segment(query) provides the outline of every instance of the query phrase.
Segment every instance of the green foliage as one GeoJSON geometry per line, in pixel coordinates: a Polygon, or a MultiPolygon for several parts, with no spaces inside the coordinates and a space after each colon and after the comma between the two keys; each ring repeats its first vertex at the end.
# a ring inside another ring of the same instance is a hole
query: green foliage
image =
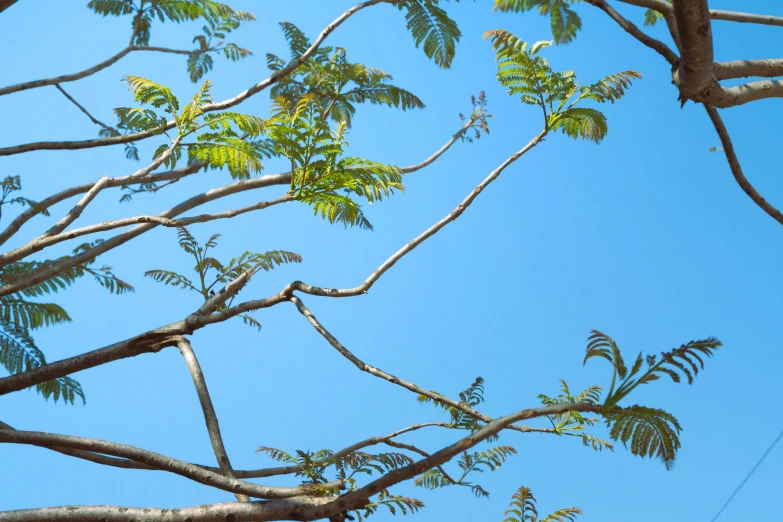
{"type": "Polygon", "coordinates": [[[2,206],[18,204],[24,206],[28,206],[34,209],[39,213],[48,217],[49,214],[46,208],[40,205],[39,203],[19,195],[14,196],[13,194],[22,190],[20,175],[15,176],[7,176],[0,181],[0,217],[2,217],[2,206]]]}
{"type": "Polygon", "coordinates": [[[622,97],[633,80],[641,78],[640,74],[634,71],[626,71],[609,76],[592,85],[580,86],[573,71],[557,72],[552,69],[547,60],[537,54],[550,46],[551,42],[541,41],[531,45],[505,30],[494,30],[484,34],[490,40],[496,53],[498,65],[497,79],[508,91],[510,95],[519,95],[523,103],[540,107],[543,112],[546,128],[553,131],[559,131],[572,138],[590,140],[598,144],[606,135],[608,128],[605,116],[596,109],[575,106],[584,100],[590,100],[600,103],[613,103],[622,97]]]}
{"type": "MultiPolygon", "coordinates": [[[[202,108],[212,102],[210,81],[205,81],[189,103],[180,109],[179,99],[165,86],[140,77],[126,76],[125,79],[137,102],[143,105],[151,105],[153,109],[143,107],[114,109],[121,127],[134,131],[152,131],[164,133],[167,117],[158,114],[155,109],[159,109],[174,119],[178,132],[178,140],[171,140],[171,144],[163,144],[156,149],[153,160],[169,152],[164,162],[167,167],[174,168],[181,157],[183,148],[187,149],[189,163],[200,162],[213,169],[227,169],[234,179],[245,179],[262,170],[261,154],[248,138],[257,138],[264,132],[264,121],[258,117],[230,111],[204,113],[202,108]],[[184,138],[195,136],[195,142],[183,142],[184,138]]],[[[157,186],[152,185],[141,190],[148,191],[157,190],[157,186]]]]}
{"type": "Polygon", "coordinates": [[[290,161],[292,173],[290,191],[294,199],[312,206],[315,214],[333,223],[372,229],[371,225],[364,216],[359,205],[351,196],[363,198],[370,204],[392,195],[396,190],[404,190],[401,171],[396,167],[363,159],[343,156],[346,146],[347,126],[344,122],[338,123],[333,130],[322,116],[320,102],[313,94],[307,94],[294,101],[281,97],[274,100],[272,117],[266,122],[266,132],[273,145],[275,154],[285,157],[290,161]]]}
{"type": "Polygon", "coordinates": [[[355,511],[360,522],[376,512],[381,507],[386,507],[389,511],[391,515],[396,515],[398,509],[404,517],[408,512],[413,513],[424,507],[424,503],[417,499],[410,498],[396,495],[392,495],[385,489],[380,491],[376,500],[366,505],[360,510],[355,511]]]}
{"type": "Polygon", "coordinates": [[[229,5],[211,0],[139,0],[137,4],[134,0],[93,0],[88,3],[88,8],[103,16],[116,16],[133,15],[131,45],[148,46],[150,42],[152,22],[157,18],[161,22],[170,21],[178,23],[203,19],[207,25],[203,26],[203,33],[194,37],[193,42],[198,43],[198,47],[188,55],[187,67],[191,80],[195,82],[212,69],[213,63],[212,54],[222,54],[231,61],[236,61],[251,55],[251,52],[234,44],[223,42],[227,34],[237,29],[243,23],[256,20],[249,12],[233,10],[229,5]]]}
{"type": "Polygon", "coordinates": [[[581,27],[581,19],[571,6],[582,0],[495,0],[495,9],[505,12],[524,12],[537,9],[540,16],[550,16],[551,28],[555,43],[564,44],[573,41],[581,27]]]}
{"type": "Polygon", "coordinates": [[[674,416],[662,410],[635,405],[630,407],[617,410],[609,414],[605,415],[606,423],[610,428],[610,437],[614,440],[618,440],[628,447],[633,455],[643,457],[656,457],[663,462],[667,470],[672,469],[676,458],[676,452],[680,447],[679,434],[681,427],[674,416]]]}
{"type": "MultiPolygon", "coordinates": [[[[472,433],[484,427],[484,423],[465,413],[460,409],[445,403],[437,399],[433,399],[424,395],[419,395],[417,400],[421,403],[431,403],[449,413],[450,419],[449,427],[456,429],[462,429],[470,431],[472,433]]],[[[474,408],[484,402],[484,379],[478,376],[469,387],[459,393],[460,399],[458,403],[471,408],[474,408]]]]}
{"type": "Polygon", "coordinates": [[[613,368],[612,383],[604,405],[608,409],[616,405],[639,385],[646,384],[659,379],[662,374],[668,375],[675,383],[680,382],[682,373],[691,385],[699,370],[704,368],[704,357],[711,357],[723,343],[712,337],[701,340],[691,341],[675,349],[664,352],[659,356],[649,355],[645,357],[640,352],[629,372],[619,348],[612,338],[594,329],[589,337],[584,363],[595,357],[605,359],[611,363],[613,368]],[[647,371],[641,374],[642,366],[646,361],[647,371]],[[618,378],[622,380],[615,390],[615,385],[618,378]]]}
{"type": "Polygon", "coordinates": [[[541,519],[538,518],[538,513],[536,507],[536,500],[529,488],[521,487],[513,494],[510,509],[505,512],[506,517],[503,522],[573,522],[582,512],[579,508],[573,507],[561,509],[554,512],[541,519]]]}
{"type": "MultiPolygon", "coordinates": [[[[286,251],[272,251],[261,254],[257,253],[246,252],[224,264],[209,254],[210,250],[217,246],[217,240],[221,234],[212,235],[203,246],[196,239],[185,227],[178,227],[178,234],[179,246],[188,254],[193,257],[196,263],[194,267],[197,277],[195,282],[187,277],[176,272],[165,270],[148,270],[144,275],[162,284],[198,292],[206,300],[215,295],[215,288],[218,284],[226,285],[246,274],[251,277],[260,270],[269,271],[280,265],[294,262],[301,263],[301,255],[286,251]]],[[[243,322],[260,330],[261,324],[248,314],[242,314],[243,322]]],[[[229,308],[237,293],[224,305],[229,308]]]]}
{"type": "Polygon", "coordinates": [[[644,356],[641,352],[629,369],[616,342],[610,337],[594,329],[589,338],[584,362],[592,358],[601,358],[610,362],[613,369],[612,381],[602,409],[612,440],[620,441],[630,449],[633,454],[642,457],[656,455],[669,470],[673,466],[680,443],[678,437],[681,428],[674,416],[662,410],[638,406],[621,408],[617,405],[638,386],[658,380],[661,375],[667,375],[676,383],[680,382],[683,374],[690,384],[699,370],[704,368],[704,357],[710,357],[722,344],[715,338],[693,341],[661,354],[644,356]],[[647,371],[642,374],[642,368],[646,361],[647,371]]]}
{"type": "Polygon", "coordinates": [[[222,54],[228,59],[235,62],[250,56],[252,52],[233,43],[227,43],[223,41],[227,34],[239,28],[241,23],[256,20],[249,12],[229,10],[227,13],[214,17],[207,18],[207,25],[203,26],[202,30],[204,34],[195,36],[193,42],[198,44],[198,48],[188,56],[187,67],[191,81],[196,82],[213,68],[213,60],[211,54],[222,54]]]}
{"type": "MultiPolygon", "coordinates": [[[[556,434],[561,435],[580,437],[584,445],[590,447],[594,450],[600,451],[605,448],[613,450],[612,444],[597,437],[588,434],[584,432],[586,426],[593,426],[599,419],[584,416],[578,412],[572,411],[559,414],[547,416],[556,434]]],[[[561,379],[561,393],[557,397],[551,398],[541,393],[538,397],[544,405],[569,404],[575,404],[584,403],[597,405],[600,401],[601,388],[597,386],[591,386],[581,393],[576,395],[572,395],[566,382],[561,379]]]]}
{"type": "MultiPolygon", "coordinates": [[[[425,107],[423,102],[412,93],[391,83],[392,76],[384,71],[348,61],[345,49],[338,47],[320,47],[316,53],[301,66],[273,86],[271,93],[273,99],[282,97],[291,100],[310,94],[320,105],[322,118],[329,118],[336,122],[343,122],[350,127],[357,104],[368,103],[375,105],[384,105],[405,110],[425,107]]],[[[292,24],[285,22],[280,24],[288,43],[292,60],[299,58],[311,44],[302,31],[292,24]]],[[[267,64],[270,70],[277,71],[288,65],[285,60],[273,54],[267,54],[267,64]]]]}
{"type": "MultiPolygon", "coordinates": [[[[28,300],[64,290],[82,277],[90,275],[102,286],[112,293],[119,294],[134,291],[132,286],[116,277],[107,265],[95,269],[93,260],[58,273],[51,278],[31,286],[11,295],[0,297],[0,363],[9,373],[14,374],[37,368],[46,364],[45,355],[35,343],[32,331],[47,326],[70,322],[69,314],[60,306],[55,303],[45,303],[28,300]]],[[[37,385],[35,389],[47,399],[51,396],[56,403],[62,397],[66,403],[73,403],[77,397],[86,400],[80,384],[75,380],[66,376],[37,385]]],[[[0,267],[0,285],[12,283],[28,272],[50,265],[64,258],[47,261],[19,261],[0,267]]],[[[100,242],[82,244],[74,250],[74,254],[84,252],[100,242]]]]}
{"type": "Polygon", "coordinates": [[[442,68],[449,68],[454,58],[456,45],[461,37],[461,33],[455,21],[450,18],[444,9],[438,6],[439,0],[405,0],[396,4],[400,10],[404,10],[408,29],[412,35],[417,48],[422,46],[425,55],[442,68]]]}

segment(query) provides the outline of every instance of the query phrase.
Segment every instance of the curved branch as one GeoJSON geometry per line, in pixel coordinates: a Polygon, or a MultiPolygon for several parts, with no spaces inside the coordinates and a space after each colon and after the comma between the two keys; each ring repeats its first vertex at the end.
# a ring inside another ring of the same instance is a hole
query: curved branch
{"type": "Polygon", "coordinates": [[[679,57],[664,43],[647,35],[634,24],[622,16],[607,3],[606,0],[584,0],[588,3],[602,10],[622,28],[641,43],[657,52],[667,60],[672,66],[676,66],[679,61],[679,57]]]}
{"type": "MultiPolygon", "coordinates": [[[[161,454],[127,445],[90,438],[17,430],[0,430],[0,443],[24,444],[38,446],[46,448],[53,447],[95,452],[136,461],[182,476],[199,483],[226,491],[267,499],[280,499],[307,495],[307,487],[282,487],[264,486],[228,477],[161,454]]],[[[343,483],[337,482],[328,484],[337,487],[343,483]]]]}
{"type": "MultiPolygon", "coordinates": [[[[88,451],[76,450],[52,446],[39,446],[53,451],[99,464],[125,469],[131,469],[157,471],[162,471],[159,467],[149,465],[129,459],[112,457],[88,451]]],[[[416,424],[384,436],[374,437],[361,441],[334,453],[330,457],[314,462],[314,465],[326,464],[330,461],[341,459],[360,449],[386,442],[402,434],[428,427],[448,427],[443,421],[416,424]]],[[[250,478],[263,478],[297,473],[302,470],[300,466],[292,465],[288,466],[250,470],[234,470],[235,478],[245,479],[250,478]]],[[[222,473],[221,469],[217,467],[193,464],[197,467],[218,473],[222,473]]],[[[0,421],[0,429],[15,430],[9,425],[0,421]]]]}
{"type": "Polygon", "coordinates": [[[186,55],[193,54],[193,51],[171,49],[167,48],[150,46],[138,46],[132,45],[123,49],[113,56],[94,66],[77,73],[64,75],[56,77],[26,82],[1,88],[0,89],[0,96],[6,95],[25,90],[75,81],[87,77],[100,71],[112,65],[131,52],[136,51],[150,51],[186,55]]]}
{"type": "MultiPolygon", "coordinates": [[[[57,193],[41,201],[36,205],[28,208],[16,217],[0,235],[0,246],[14,235],[30,219],[56,204],[80,194],[87,193],[98,181],[72,187],[57,193]]],[[[106,188],[138,184],[171,181],[175,181],[197,172],[206,164],[202,163],[195,163],[184,168],[178,169],[157,174],[138,177],[138,172],[133,174],[111,179],[107,184],[106,188]]]]}
{"type": "MultiPolygon", "coordinates": [[[[189,369],[200,402],[211,444],[220,468],[223,475],[232,479],[237,478],[232,467],[224,445],[217,416],[198,360],[190,344],[186,339],[181,339],[177,345],[189,369]]],[[[249,502],[250,498],[243,494],[234,494],[239,502],[249,502]]]]}
{"type": "Polygon", "coordinates": [[[783,225],[783,214],[776,208],[766,201],[745,177],[728,132],[716,108],[706,104],[704,106],[717,132],[732,173],[735,179],[744,192],[750,197],[753,202],[779,223],[783,225]]]}
{"type": "MultiPolygon", "coordinates": [[[[410,382],[406,381],[377,368],[367,364],[346,348],[327,330],[321,324],[299,298],[292,296],[290,300],[310,323],[340,354],[351,362],[360,370],[402,387],[417,394],[422,395],[431,399],[448,405],[472,417],[487,423],[492,422],[492,418],[477,411],[465,404],[453,400],[440,394],[424,389],[410,382]]],[[[544,429],[513,425],[509,428],[524,433],[533,432],[554,433],[553,429],[544,429]]]]}
{"type": "MultiPolygon", "coordinates": [[[[338,27],[354,14],[363,9],[381,3],[393,3],[397,0],[367,0],[349,9],[336,19],[323,30],[309,48],[298,58],[285,67],[275,72],[265,79],[233,97],[223,101],[204,105],[201,110],[205,113],[230,108],[240,103],[284,78],[305,62],[315,53],[326,38],[338,27]]],[[[0,148],[0,156],[17,154],[37,150],[74,150],[121,144],[138,141],[161,133],[161,126],[156,129],[123,135],[80,141],[65,141],[39,142],[0,148]]],[[[173,129],[176,125],[173,120],[167,123],[163,130],[173,129]]],[[[60,83],[66,80],[58,79],[53,83],[60,83]]]]}
{"type": "MultiPolygon", "coordinates": [[[[199,316],[192,314],[183,320],[163,326],[140,335],[87,353],[49,363],[44,366],[6,377],[0,379],[0,396],[56,378],[118,360],[146,353],[154,353],[165,347],[176,345],[181,335],[189,334],[207,325],[226,320],[245,311],[270,307],[288,301],[293,291],[302,288],[312,291],[316,288],[298,281],[288,285],[277,294],[264,299],[252,301],[215,314],[199,316]]],[[[441,228],[459,216],[485,186],[495,178],[508,166],[543,139],[546,132],[542,131],[538,136],[494,171],[463,203],[458,209],[401,249],[370,275],[362,286],[370,287],[378,278],[401,258],[441,228]]],[[[147,230],[139,227],[154,227],[156,224],[144,224],[104,242],[83,254],[69,258],[69,263],[56,267],[54,263],[42,271],[30,272],[35,279],[45,280],[66,267],[85,262],[108,250],[126,242],[147,230]]],[[[193,207],[204,202],[218,190],[226,190],[230,187],[233,194],[251,186],[255,188],[263,183],[268,185],[289,183],[291,177],[283,173],[249,180],[244,180],[220,189],[213,190],[191,199],[193,207]]],[[[15,285],[14,292],[30,283],[26,280],[15,285]]],[[[332,290],[318,289],[321,295],[331,295],[332,290]]],[[[335,297],[343,297],[348,295],[334,289],[335,297]]],[[[182,212],[182,203],[169,212],[182,212]]],[[[6,289],[13,286],[9,284],[0,289],[6,289]]],[[[356,294],[364,292],[360,289],[356,294]]]]}
{"type": "Polygon", "coordinates": [[[229,219],[252,211],[261,210],[277,204],[288,202],[294,200],[290,193],[274,200],[260,202],[252,205],[211,214],[204,214],[178,219],[156,216],[138,216],[99,223],[51,236],[44,235],[14,250],[0,255],[0,267],[33,254],[53,245],[87,235],[129,226],[149,223],[167,227],[180,227],[222,219],[229,219]]]}

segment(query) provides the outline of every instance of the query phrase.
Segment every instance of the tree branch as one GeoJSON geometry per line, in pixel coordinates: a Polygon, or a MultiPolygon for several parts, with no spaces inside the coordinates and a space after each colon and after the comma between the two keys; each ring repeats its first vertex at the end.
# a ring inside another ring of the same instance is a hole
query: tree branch
{"type": "Polygon", "coordinates": [[[716,80],[722,80],[755,76],[756,77],[770,77],[783,76],[783,59],[762,59],[760,60],[739,60],[727,62],[715,62],[713,65],[713,74],[716,80]]]}
{"type": "MultiPolygon", "coordinates": [[[[362,371],[402,387],[417,394],[448,405],[472,417],[488,423],[492,421],[491,417],[484,415],[465,404],[453,400],[440,394],[422,388],[410,382],[406,381],[377,368],[367,364],[342,345],[314,316],[298,297],[292,296],[290,300],[317,331],[342,355],[362,371]]],[[[512,426],[509,428],[523,433],[536,432],[553,433],[553,429],[542,429],[523,426],[512,426]]]]}
{"type": "Polygon", "coordinates": [[[779,223],[783,225],[783,214],[776,208],[766,201],[745,177],[728,132],[716,108],[706,104],[703,104],[713,124],[720,139],[723,150],[729,164],[732,173],[735,179],[744,192],[750,197],[753,202],[779,223]]]}
{"type": "Polygon", "coordinates": [[[133,225],[150,223],[167,227],[182,227],[197,223],[203,223],[216,220],[232,218],[252,211],[261,210],[281,203],[285,203],[294,200],[290,193],[270,201],[265,201],[243,207],[210,214],[204,214],[178,219],[156,216],[139,216],[104,222],[72,230],[52,236],[42,236],[14,250],[0,255],[0,267],[33,254],[55,244],[87,235],[133,225]]]}
{"type": "Polygon", "coordinates": [[[94,117],[80,104],[58,84],[54,84],[55,87],[70,101],[82,112],[95,124],[105,129],[110,130],[116,131],[114,128],[109,126],[98,120],[94,117]]]}
{"type": "Polygon", "coordinates": [[[6,95],[25,90],[74,81],[87,77],[100,71],[112,65],[131,52],[136,51],[150,51],[186,55],[194,54],[193,51],[171,49],[167,48],[150,46],[138,46],[132,45],[123,49],[113,56],[94,66],[77,73],[71,74],[45,79],[30,81],[5,87],[0,89],[0,96],[6,95]]]}
{"type": "MultiPolygon", "coordinates": [[[[30,219],[56,204],[77,195],[88,192],[98,181],[71,187],[46,198],[33,207],[29,207],[13,220],[0,235],[0,246],[14,235],[30,219]]],[[[175,181],[197,172],[206,165],[203,163],[195,163],[184,168],[164,172],[154,175],[138,176],[138,171],[134,174],[113,178],[107,183],[106,188],[168,181],[175,181]]]]}
{"type": "MultiPolygon", "coordinates": [[[[309,48],[298,58],[285,67],[275,72],[267,78],[235,96],[226,100],[205,105],[201,109],[204,113],[226,109],[235,106],[284,78],[305,62],[315,53],[326,38],[338,27],[354,14],[363,9],[381,3],[394,3],[398,0],[367,0],[349,9],[336,19],[323,30],[309,48]]],[[[137,141],[159,134],[162,128],[123,135],[80,141],[61,141],[39,142],[0,148],[0,156],[17,154],[37,150],[73,150],[121,144],[137,141]]],[[[166,123],[164,130],[172,129],[177,125],[173,120],[166,123]]],[[[60,77],[50,83],[61,83],[65,80],[60,77]]],[[[13,86],[5,89],[18,88],[13,86]]]]}
{"type": "MultiPolygon", "coordinates": [[[[218,419],[211,400],[202,370],[189,341],[182,339],[177,345],[189,369],[200,402],[211,444],[220,468],[223,475],[233,479],[237,478],[232,467],[222,439],[218,419]]],[[[235,494],[238,502],[249,502],[250,498],[243,494],[235,494]]]]}
{"type": "MultiPolygon", "coordinates": [[[[679,57],[664,43],[649,36],[642,31],[634,24],[622,16],[607,3],[606,0],[584,0],[588,3],[602,10],[620,26],[624,30],[643,44],[657,52],[667,60],[674,68],[679,61],[679,57]]],[[[0,154],[2,153],[0,148],[0,154]]]]}
{"type": "MultiPolygon", "coordinates": [[[[185,462],[161,454],[127,445],[95,439],[64,435],[16,430],[0,430],[0,443],[25,444],[47,448],[54,447],[101,453],[107,455],[129,459],[155,467],[160,470],[165,471],[185,477],[196,482],[222,490],[264,499],[280,499],[308,495],[307,487],[282,487],[264,486],[228,477],[185,462]]],[[[339,481],[325,485],[339,487],[343,484],[339,481]]]]}
{"type": "MultiPolygon", "coordinates": [[[[136,337],[76,356],[47,364],[41,367],[0,379],[0,395],[20,390],[49,380],[125,358],[147,353],[154,353],[168,346],[175,346],[181,335],[190,334],[207,325],[223,321],[245,312],[270,307],[289,300],[294,290],[300,290],[317,295],[344,297],[363,293],[401,258],[461,214],[487,185],[497,178],[503,170],[544,139],[547,131],[543,131],[522,149],[513,155],[496,169],[451,213],[393,255],[369,276],[362,285],[354,289],[340,290],[314,287],[299,281],[295,281],[273,296],[244,303],[221,312],[208,315],[191,314],[185,319],[144,333],[136,337]]],[[[97,245],[83,254],[71,257],[68,264],[64,263],[56,267],[56,262],[44,269],[26,274],[34,280],[27,279],[20,283],[11,283],[0,288],[0,292],[10,288],[10,293],[48,278],[69,266],[85,262],[108,250],[126,242],[147,230],[141,227],[153,228],[156,224],[144,224],[97,245]]],[[[232,193],[242,191],[242,187],[278,184],[281,178],[291,179],[286,175],[268,175],[260,178],[240,181],[221,189],[227,190],[231,186],[232,193]]],[[[207,201],[207,197],[216,193],[216,189],[191,199],[193,207],[207,201]]],[[[182,203],[167,213],[177,213],[185,210],[182,203]]]]}
{"type": "Polygon", "coordinates": [[[709,9],[707,5],[707,0],[673,0],[673,9],[682,47],[681,58],[678,68],[674,75],[675,82],[680,90],[689,98],[705,89],[712,82],[713,52],[713,44],[709,9]]]}
{"type": "Polygon", "coordinates": [[[755,24],[779,26],[783,27],[783,17],[772,16],[720,10],[711,10],[710,15],[711,19],[715,20],[730,21],[742,23],[751,23],[755,24]]]}

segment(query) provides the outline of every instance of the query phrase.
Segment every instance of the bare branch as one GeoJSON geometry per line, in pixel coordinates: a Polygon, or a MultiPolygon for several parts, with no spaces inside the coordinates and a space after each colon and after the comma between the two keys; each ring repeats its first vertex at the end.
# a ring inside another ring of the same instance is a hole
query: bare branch
{"type": "MultiPolygon", "coordinates": [[[[4,286],[0,288],[0,295],[9,295],[29,286],[44,281],[63,271],[91,260],[107,251],[117,247],[146,232],[158,226],[158,223],[150,222],[145,222],[134,227],[129,231],[119,234],[84,252],[46,265],[38,269],[25,273],[22,279],[4,286]]],[[[289,176],[277,174],[279,175],[267,175],[247,180],[243,180],[196,195],[162,213],[157,217],[164,218],[171,218],[191,209],[213,200],[244,191],[267,186],[281,184],[281,180],[289,176]]]]}
{"type": "Polygon", "coordinates": [[[98,120],[94,117],[80,104],[58,84],[54,84],[57,89],[70,101],[82,112],[95,124],[105,129],[110,130],[115,130],[114,128],[109,126],[98,120]]]}
{"type": "Polygon", "coordinates": [[[112,65],[131,52],[136,51],[149,51],[187,55],[193,54],[193,51],[171,49],[167,48],[150,46],[138,46],[132,45],[125,48],[113,56],[94,66],[77,73],[50,78],[26,82],[2,88],[0,88],[0,96],[9,94],[25,90],[74,81],[87,77],[100,71],[112,65]]]}
{"type": "MultiPolygon", "coordinates": [[[[584,0],[588,3],[601,9],[623,29],[643,44],[657,52],[667,60],[672,66],[676,66],[679,61],[679,57],[664,43],[651,37],[643,32],[634,24],[622,16],[607,3],[606,0],[584,0]]],[[[0,148],[0,155],[2,151],[0,148]]]]}
{"type": "MultiPolygon", "coordinates": [[[[377,368],[367,364],[356,356],[339,342],[314,316],[298,297],[292,296],[290,300],[317,331],[342,355],[352,363],[360,370],[402,387],[417,394],[425,396],[433,400],[446,404],[463,412],[470,416],[488,423],[492,422],[492,418],[477,411],[465,404],[453,400],[440,394],[424,389],[410,382],[406,381],[377,368]]],[[[552,429],[542,429],[516,425],[509,428],[525,433],[534,432],[554,433],[552,429]]]]}
{"type": "MultiPolygon", "coordinates": [[[[306,487],[282,487],[264,486],[228,477],[185,462],[161,454],[127,445],[95,439],[46,433],[17,430],[0,430],[0,443],[26,444],[48,448],[53,447],[95,452],[136,461],[182,476],[199,483],[219,489],[258,498],[276,499],[306,496],[308,492],[306,487]]],[[[328,486],[340,487],[343,483],[339,482],[324,484],[328,486]]]]}
{"type": "MultiPolygon", "coordinates": [[[[0,245],[4,243],[10,238],[28,221],[36,215],[40,214],[41,210],[45,210],[56,204],[76,195],[88,192],[98,181],[71,187],[46,198],[33,207],[29,207],[12,221],[9,225],[0,235],[0,245]]],[[[127,186],[136,184],[175,181],[195,173],[203,167],[205,163],[195,163],[184,168],[164,172],[154,175],[138,177],[138,173],[110,179],[105,188],[127,186]]]]}
{"type": "Polygon", "coordinates": [[[110,179],[107,175],[97,181],[93,186],[73,208],[63,218],[40,237],[42,239],[57,235],[78,218],[86,207],[108,183],[110,179]]]}
{"type": "Polygon", "coordinates": [[[282,203],[294,200],[291,195],[287,194],[274,200],[260,202],[252,205],[211,214],[204,214],[178,219],[173,219],[157,216],[139,216],[104,222],[72,230],[52,236],[42,236],[14,250],[0,255],[0,267],[33,254],[55,244],[87,235],[133,225],[151,223],[167,227],[182,227],[197,223],[203,223],[216,220],[232,218],[252,211],[261,210],[282,203]]]}
{"type": "Polygon", "coordinates": [[[756,76],[757,77],[770,77],[783,76],[783,59],[764,59],[760,60],[739,60],[728,62],[715,62],[713,65],[713,75],[718,80],[756,76]]]}
{"type": "MultiPolygon", "coordinates": [[[[178,347],[189,369],[199,400],[204,416],[210,440],[217,460],[223,475],[233,479],[237,478],[232,467],[223,442],[218,421],[200,365],[190,344],[185,338],[178,342],[178,347]]],[[[249,502],[250,498],[246,495],[236,493],[236,499],[241,502],[249,502]]]]}
{"type": "MultiPolygon", "coordinates": [[[[744,23],[750,23],[766,25],[783,26],[783,17],[771,16],[721,10],[710,10],[709,15],[712,20],[730,21],[744,23]]],[[[665,15],[672,12],[672,5],[665,0],[618,0],[624,3],[641,7],[645,7],[659,12],[665,15]]]]}
{"type": "Polygon", "coordinates": [[[717,109],[709,105],[703,104],[719,136],[723,150],[735,179],[744,192],[750,197],[752,201],[779,223],[783,225],[783,214],[776,208],[766,201],[745,177],[728,132],[719,114],[717,109]]]}
{"type": "MultiPolygon", "coordinates": [[[[367,0],[349,9],[327,26],[319,35],[310,47],[298,58],[285,67],[275,72],[267,78],[235,96],[226,100],[205,105],[201,108],[204,113],[230,108],[260,92],[287,76],[306,61],[315,53],[326,38],[338,27],[354,14],[363,9],[381,3],[394,3],[398,0],[367,0]]],[[[116,136],[80,141],[65,141],[39,142],[0,148],[0,156],[17,154],[37,150],[73,150],[127,143],[141,140],[159,134],[161,127],[154,129],[120,136],[116,136]]],[[[166,123],[164,130],[172,129],[177,125],[173,120],[166,123]]],[[[66,80],[59,78],[51,83],[61,83],[66,80]]],[[[17,88],[13,86],[6,89],[17,88]]]]}
{"type": "Polygon", "coordinates": [[[329,498],[298,497],[293,499],[279,500],[273,502],[227,503],[210,504],[179,509],[141,508],[118,506],[65,506],[0,512],[0,522],[126,522],[130,521],[165,522],[221,522],[242,520],[247,522],[279,520],[313,520],[297,515],[306,509],[325,504],[333,500],[329,498]]]}
{"type": "Polygon", "coordinates": [[[711,10],[710,15],[711,19],[715,20],[730,21],[742,23],[751,23],[755,24],[779,26],[783,27],[783,17],[772,16],[720,10],[711,10]]]}

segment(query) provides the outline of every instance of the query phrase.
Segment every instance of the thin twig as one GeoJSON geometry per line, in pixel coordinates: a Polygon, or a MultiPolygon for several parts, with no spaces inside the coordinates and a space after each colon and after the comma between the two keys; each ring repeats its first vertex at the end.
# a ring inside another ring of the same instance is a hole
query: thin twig
{"type": "Polygon", "coordinates": [[[96,119],[89,111],[80,104],[68,93],[58,84],[54,84],[55,87],[70,101],[82,112],[95,124],[105,129],[116,132],[116,129],[105,124],[99,120],[96,119]]]}

